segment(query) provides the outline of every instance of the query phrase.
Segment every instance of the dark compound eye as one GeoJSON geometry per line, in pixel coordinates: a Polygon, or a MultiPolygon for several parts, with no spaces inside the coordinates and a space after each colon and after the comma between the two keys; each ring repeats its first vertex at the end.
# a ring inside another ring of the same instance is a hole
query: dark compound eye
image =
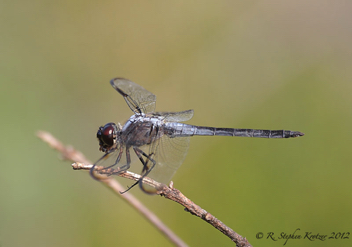
{"type": "Polygon", "coordinates": [[[111,147],[114,143],[114,136],[116,136],[116,125],[113,123],[109,123],[104,126],[105,127],[100,127],[97,133],[97,137],[101,144],[107,147],[111,147]]]}

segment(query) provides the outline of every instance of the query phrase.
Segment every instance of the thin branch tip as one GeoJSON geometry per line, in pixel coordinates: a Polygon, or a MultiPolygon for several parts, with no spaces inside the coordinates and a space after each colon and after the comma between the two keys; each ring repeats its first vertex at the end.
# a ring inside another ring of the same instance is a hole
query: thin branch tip
{"type": "Polygon", "coordinates": [[[73,162],[75,163],[71,163],[73,164],[71,165],[74,170],[83,170],[81,169],[87,170],[91,169],[93,165],[89,164],[85,164],[80,162],[73,162]]]}

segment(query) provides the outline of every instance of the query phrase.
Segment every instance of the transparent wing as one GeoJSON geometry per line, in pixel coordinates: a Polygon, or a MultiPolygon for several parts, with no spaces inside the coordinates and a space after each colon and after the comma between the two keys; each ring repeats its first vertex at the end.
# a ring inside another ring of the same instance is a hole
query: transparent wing
{"type": "Polygon", "coordinates": [[[169,122],[184,122],[189,120],[193,117],[194,113],[194,111],[192,110],[185,110],[187,111],[177,112],[157,112],[152,115],[162,116],[166,118],[164,119],[169,122]]]}
{"type": "Polygon", "coordinates": [[[168,185],[168,184],[178,169],[182,164],[186,156],[189,146],[190,141],[190,137],[186,137],[170,138],[165,135],[159,139],[154,142],[150,147],[149,154],[155,154],[152,156],[156,163],[154,168],[150,172],[147,176],[159,182],[168,185]]]}
{"type": "Polygon", "coordinates": [[[129,80],[122,78],[115,78],[110,81],[110,83],[114,89],[118,91],[124,98],[131,110],[135,113],[147,113],[154,112],[156,100],[156,96],[139,85],[129,80]]]}

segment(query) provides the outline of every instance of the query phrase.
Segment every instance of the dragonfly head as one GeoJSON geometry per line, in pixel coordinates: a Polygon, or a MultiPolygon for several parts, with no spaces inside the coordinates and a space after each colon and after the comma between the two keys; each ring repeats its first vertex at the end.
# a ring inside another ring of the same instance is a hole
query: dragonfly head
{"type": "Polygon", "coordinates": [[[120,125],[119,123],[118,126],[114,123],[108,123],[104,126],[99,127],[98,131],[97,132],[97,136],[99,143],[100,148],[99,149],[100,151],[105,152],[109,151],[112,148],[116,146],[117,138],[117,137],[121,130],[120,125]]]}

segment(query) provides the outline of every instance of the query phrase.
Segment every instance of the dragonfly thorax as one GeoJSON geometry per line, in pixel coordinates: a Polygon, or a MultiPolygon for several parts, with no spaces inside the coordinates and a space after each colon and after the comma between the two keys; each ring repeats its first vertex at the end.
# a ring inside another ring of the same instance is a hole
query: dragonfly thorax
{"type": "Polygon", "coordinates": [[[132,115],[128,121],[123,125],[121,132],[121,141],[127,146],[135,146],[137,147],[147,145],[159,139],[163,134],[162,130],[162,126],[165,124],[162,117],[141,113],[143,114],[138,114],[132,115]]]}

